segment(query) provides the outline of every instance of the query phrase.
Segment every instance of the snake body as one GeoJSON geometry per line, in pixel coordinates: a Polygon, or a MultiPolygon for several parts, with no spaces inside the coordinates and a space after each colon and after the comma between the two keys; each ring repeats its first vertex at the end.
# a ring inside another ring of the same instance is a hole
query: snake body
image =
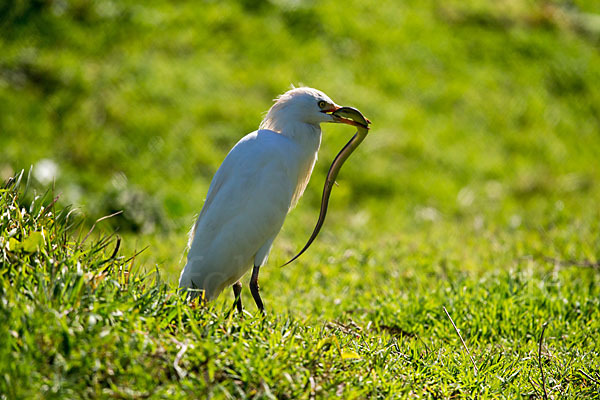
{"type": "Polygon", "coordinates": [[[369,129],[368,125],[371,122],[363,116],[357,109],[350,107],[341,107],[331,114],[336,118],[350,120],[351,124],[357,127],[357,131],[354,135],[339,152],[333,161],[329,169],[325,182],[321,201],[320,212],[316,225],[310,237],[304,247],[291,259],[282,266],[289,264],[298,258],[309,248],[319,233],[323,225],[327,213],[329,200],[333,186],[340,170],[343,164],[367,136],[369,129]]]}

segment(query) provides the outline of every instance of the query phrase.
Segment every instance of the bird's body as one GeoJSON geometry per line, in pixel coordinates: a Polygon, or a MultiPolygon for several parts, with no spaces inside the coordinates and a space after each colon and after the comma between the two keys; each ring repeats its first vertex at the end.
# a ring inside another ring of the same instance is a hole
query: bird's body
{"type": "Polygon", "coordinates": [[[247,135],[236,144],[226,157],[213,178],[203,207],[191,233],[187,262],[180,275],[179,288],[198,289],[203,290],[205,299],[212,300],[228,285],[233,285],[237,308],[241,311],[241,276],[254,265],[250,288],[259,309],[264,310],[258,291],[258,270],[266,261],[272,245],[283,224],[287,214],[301,196],[308,182],[316,160],[321,141],[320,122],[348,122],[329,114],[340,108],[322,92],[309,88],[297,88],[289,91],[278,98],[260,125],[260,129],[247,135]]]}
{"type": "Polygon", "coordinates": [[[310,133],[312,139],[299,143],[292,138],[270,130],[262,129],[249,134],[239,141],[229,153],[215,175],[210,186],[204,206],[193,230],[187,262],[180,279],[180,287],[195,287],[205,289],[205,299],[212,300],[227,286],[237,282],[252,265],[264,265],[274,240],[281,228],[288,212],[303,192],[314,165],[321,138],[320,128],[310,133]]]}

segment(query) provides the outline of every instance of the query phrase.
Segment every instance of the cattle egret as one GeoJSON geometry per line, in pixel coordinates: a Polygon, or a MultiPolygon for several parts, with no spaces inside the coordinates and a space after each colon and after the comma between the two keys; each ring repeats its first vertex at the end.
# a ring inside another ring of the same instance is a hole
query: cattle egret
{"type": "Polygon", "coordinates": [[[324,122],[345,123],[367,130],[360,118],[343,118],[352,114],[349,108],[341,108],[322,92],[312,88],[302,87],[292,89],[278,97],[257,130],[243,137],[230,151],[213,177],[202,209],[190,233],[187,262],[180,275],[179,287],[190,290],[190,295],[196,296],[202,293],[204,299],[209,301],[217,297],[225,287],[232,285],[237,309],[242,311],[240,278],[253,266],[250,282],[250,290],[259,310],[264,313],[264,307],[259,293],[258,278],[260,267],[266,263],[273,242],[280,230],[289,211],[295,206],[305,189],[315,164],[321,141],[320,124],[324,122]],[[340,109],[340,115],[333,114],[340,109]]]}

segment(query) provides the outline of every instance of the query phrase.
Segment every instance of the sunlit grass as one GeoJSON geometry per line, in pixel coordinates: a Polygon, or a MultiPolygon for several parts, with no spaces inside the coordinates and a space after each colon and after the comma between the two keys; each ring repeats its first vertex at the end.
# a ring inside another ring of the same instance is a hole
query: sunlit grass
{"type": "MultiPolygon", "coordinates": [[[[444,223],[421,227],[424,233],[386,238],[362,237],[357,246],[351,236],[327,245],[334,237],[325,234],[326,248],[347,249],[337,254],[319,247],[294,266],[264,268],[262,288],[269,315],[262,320],[247,294],[243,293],[246,309],[243,316],[231,312],[233,301],[227,293],[206,309],[186,303],[159,273],[114,237],[90,235],[69,217],[69,209],[53,211],[51,191],[27,204],[18,183],[11,183],[1,192],[2,267],[0,297],[2,302],[1,391],[9,398],[24,398],[36,394],[64,397],[127,396],[140,397],[165,395],[234,397],[269,396],[292,398],[331,395],[352,398],[374,396],[542,396],[540,372],[537,355],[542,324],[549,323],[542,351],[547,390],[563,397],[581,398],[598,392],[598,359],[597,340],[600,302],[598,266],[560,266],[535,250],[545,234],[528,232],[524,250],[512,237],[488,231],[452,233],[452,228],[444,223]],[[446,307],[460,329],[478,368],[476,373],[442,308],[446,307]]],[[[598,235],[597,225],[582,224],[578,235],[598,235]]],[[[547,233],[555,243],[560,243],[564,230],[558,227],[547,233]]]]}

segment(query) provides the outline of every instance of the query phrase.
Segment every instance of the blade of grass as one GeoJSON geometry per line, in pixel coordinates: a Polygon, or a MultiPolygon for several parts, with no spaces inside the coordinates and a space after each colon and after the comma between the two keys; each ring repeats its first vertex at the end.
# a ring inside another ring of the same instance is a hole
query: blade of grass
{"type": "Polygon", "coordinates": [[[478,373],[478,369],[476,364],[464,340],[461,335],[459,330],[453,320],[446,308],[447,307],[443,306],[443,309],[453,326],[456,332],[472,363],[474,367],[475,375],[479,374],[478,373]]]}

